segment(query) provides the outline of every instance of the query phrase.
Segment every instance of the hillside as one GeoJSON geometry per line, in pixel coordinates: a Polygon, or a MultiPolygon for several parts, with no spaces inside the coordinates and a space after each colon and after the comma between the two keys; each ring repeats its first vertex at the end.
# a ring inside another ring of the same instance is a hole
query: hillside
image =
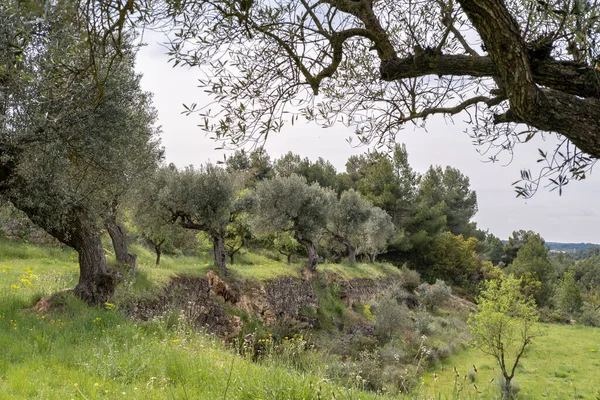
{"type": "Polygon", "coordinates": [[[573,243],[551,242],[544,243],[552,250],[560,252],[575,252],[584,251],[596,247],[600,247],[600,245],[592,243],[573,243]]]}
{"type": "MultiPolygon", "coordinates": [[[[190,398],[201,399],[398,399],[453,399],[496,398],[494,362],[466,345],[469,338],[464,321],[474,305],[452,295],[437,303],[429,303],[428,291],[443,286],[425,285],[427,291],[414,290],[419,285],[418,276],[405,269],[399,270],[387,264],[327,264],[309,281],[302,277],[302,265],[289,265],[269,259],[265,254],[244,253],[239,263],[231,266],[232,277],[223,280],[209,270],[209,258],[165,256],[161,267],[152,266],[153,255],[143,247],[134,249],[140,256],[139,275],[120,284],[113,303],[101,308],[90,308],[66,293],[60,296],[52,311],[31,309],[39,298],[75,285],[78,272],[75,253],[62,247],[16,243],[0,239],[0,346],[4,353],[0,361],[0,399],[61,398],[103,399],[127,398],[136,399],[190,398]],[[476,364],[480,372],[473,377],[470,366],[476,364]],[[453,379],[455,366],[461,379],[453,379]]],[[[524,358],[518,374],[522,399],[559,398],[573,394],[582,399],[594,399],[593,375],[598,363],[600,331],[596,328],[543,325],[544,337],[536,340],[524,358]]]]}
{"type": "MultiPolygon", "coordinates": [[[[59,308],[49,312],[35,312],[31,307],[39,298],[73,286],[76,282],[78,270],[75,253],[65,248],[12,243],[0,239],[0,347],[4,350],[0,362],[0,399],[63,398],[109,399],[114,398],[147,399],[179,398],[270,399],[351,398],[368,399],[376,396],[362,390],[360,384],[339,386],[325,379],[326,365],[307,360],[291,365],[300,359],[293,354],[308,344],[299,336],[281,339],[283,352],[273,353],[263,362],[253,362],[251,357],[236,354],[217,337],[194,329],[175,308],[146,322],[130,320],[118,305],[107,304],[105,308],[90,308],[66,293],[59,308]]],[[[165,258],[162,268],[149,267],[143,249],[137,249],[141,254],[140,272],[137,278],[121,285],[115,299],[117,304],[160,291],[161,283],[168,282],[173,275],[183,273],[191,277],[205,275],[209,265],[199,258],[165,258]]],[[[238,265],[231,268],[238,277],[249,276],[255,281],[277,277],[299,278],[300,266],[287,267],[273,262],[269,265],[238,265]]],[[[338,264],[324,267],[334,275],[350,277],[383,276],[394,271],[388,266],[346,268],[338,264]]]]}

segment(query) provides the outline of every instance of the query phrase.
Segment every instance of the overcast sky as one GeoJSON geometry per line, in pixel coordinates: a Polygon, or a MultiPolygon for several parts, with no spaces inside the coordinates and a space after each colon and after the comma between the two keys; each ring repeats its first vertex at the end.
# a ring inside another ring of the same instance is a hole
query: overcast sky
{"type": "MultiPolygon", "coordinates": [[[[513,230],[524,229],[539,232],[547,241],[600,243],[600,216],[597,202],[600,192],[600,171],[581,182],[571,182],[565,189],[562,196],[542,189],[531,200],[517,199],[511,183],[519,179],[521,168],[536,168],[537,148],[545,145],[540,139],[516,148],[514,161],[509,165],[484,163],[485,158],[478,154],[468,135],[464,133],[466,126],[458,116],[455,120],[455,125],[447,125],[441,118],[428,120],[427,130],[408,128],[397,137],[396,141],[406,143],[411,165],[419,172],[425,172],[430,165],[454,166],[470,178],[471,186],[477,193],[479,210],[475,218],[480,229],[487,229],[500,238],[507,239],[513,230]]],[[[168,65],[164,49],[156,44],[154,39],[146,37],[147,45],[138,55],[137,68],[144,76],[142,80],[143,89],[154,93],[154,102],[159,114],[159,124],[163,127],[162,142],[166,149],[167,161],[180,166],[201,164],[207,161],[215,162],[232,153],[216,149],[217,144],[209,139],[197,126],[200,121],[199,117],[181,115],[184,103],[196,103],[200,106],[209,100],[195,84],[200,75],[198,69],[173,68],[168,65]]],[[[290,151],[314,160],[320,157],[327,159],[340,171],[345,170],[345,161],[351,155],[366,152],[366,147],[352,148],[346,141],[353,131],[340,125],[326,130],[311,124],[297,123],[294,127],[289,126],[284,131],[269,138],[265,146],[272,160],[290,151]]]]}

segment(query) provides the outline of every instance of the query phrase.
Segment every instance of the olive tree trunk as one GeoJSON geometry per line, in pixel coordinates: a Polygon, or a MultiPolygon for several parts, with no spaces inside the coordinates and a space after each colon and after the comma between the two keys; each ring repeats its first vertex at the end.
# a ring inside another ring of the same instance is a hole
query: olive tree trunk
{"type": "Polygon", "coordinates": [[[227,255],[225,248],[225,241],[224,234],[216,234],[212,236],[213,242],[213,248],[215,261],[215,265],[218,269],[220,273],[224,275],[228,274],[226,263],[227,255]]]}
{"type": "Polygon", "coordinates": [[[113,295],[117,283],[120,277],[119,273],[108,271],[107,267],[105,255],[100,236],[97,230],[89,229],[81,229],[72,236],[70,240],[71,246],[78,252],[79,256],[80,274],[79,281],[74,290],[75,294],[89,305],[101,305],[109,301],[113,295]]]}
{"type": "Polygon", "coordinates": [[[95,224],[94,219],[89,217],[84,210],[71,210],[61,225],[57,225],[53,219],[49,218],[45,210],[34,207],[25,202],[21,202],[18,198],[11,198],[11,202],[28,216],[32,221],[58,240],[78,252],[80,272],[79,281],[73,292],[90,306],[101,305],[109,301],[113,296],[117,283],[122,277],[119,273],[108,270],[104,251],[101,240],[99,227],[95,224]]]}
{"type": "Polygon", "coordinates": [[[155,250],[156,256],[156,261],[155,265],[158,266],[160,263],[162,252],[162,245],[163,245],[165,241],[164,239],[159,242],[155,244],[153,242],[153,246],[155,250]]]}
{"type": "Polygon", "coordinates": [[[302,240],[303,241],[298,240],[306,247],[307,250],[308,260],[307,259],[306,269],[311,272],[317,271],[316,270],[319,261],[319,257],[317,253],[316,248],[313,242],[312,241],[302,240]]]}
{"type": "Polygon", "coordinates": [[[505,379],[504,384],[502,390],[503,400],[508,400],[512,399],[512,397],[511,390],[512,392],[511,382],[512,378],[510,377],[506,377],[505,375],[505,379]]]}
{"type": "Polygon", "coordinates": [[[356,249],[354,246],[353,247],[349,241],[345,240],[344,243],[348,253],[348,258],[350,263],[356,263],[356,249]]]}
{"type": "Polygon", "coordinates": [[[129,270],[131,275],[135,275],[136,271],[137,255],[129,253],[127,235],[125,228],[117,223],[115,215],[113,214],[105,219],[105,224],[113,245],[117,262],[121,265],[126,266],[129,270]]]}

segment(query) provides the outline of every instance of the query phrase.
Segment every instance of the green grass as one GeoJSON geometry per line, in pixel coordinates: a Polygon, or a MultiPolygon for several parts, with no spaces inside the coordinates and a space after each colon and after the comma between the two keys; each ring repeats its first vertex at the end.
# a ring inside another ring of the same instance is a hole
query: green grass
{"type": "MultiPolygon", "coordinates": [[[[145,323],[128,320],[117,308],[89,308],[69,295],[64,295],[64,307],[47,314],[36,314],[30,307],[41,297],[75,285],[78,278],[77,254],[61,247],[18,244],[0,239],[0,362],[0,399],[167,399],[311,399],[316,398],[367,399],[376,398],[374,394],[340,387],[323,379],[326,366],[316,364],[301,372],[279,363],[254,363],[233,353],[212,336],[192,331],[185,322],[169,316],[145,323]]],[[[153,265],[154,255],[145,249],[134,246],[133,251],[139,254],[140,273],[132,286],[123,285],[119,290],[139,291],[155,287],[177,273],[206,274],[211,263],[209,257],[164,257],[160,268],[153,265]]],[[[262,279],[289,274],[300,276],[301,264],[290,266],[256,255],[247,255],[240,259],[248,263],[232,266],[232,271],[241,277],[262,279]]]]}
{"type": "MultiPolygon", "coordinates": [[[[186,324],[171,315],[146,323],[130,321],[116,309],[89,308],[67,295],[63,309],[44,315],[35,314],[30,308],[38,298],[74,286],[78,278],[77,254],[61,247],[18,244],[0,238],[0,399],[195,399],[307,399],[320,398],[357,399],[369,399],[377,396],[356,389],[348,390],[322,379],[327,367],[317,361],[300,371],[278,362],[255,363],[236,355],[211,336],[191,331],[186,324]]],[[[600,364],[600,329],[575,326],[541,325],[544,336],[537,339],[525,356],[515,378],[519,385],[521,399],[597,399],[600,395],[600,386],[596,383],[600,364]]],[[[497,382],[499,373],[493,359],[474,349],[468,349],[446,359],[444,371],[438,366],[424,376],[422,386],[407,399],[498,399],[497,382]],[[467,377],[474,364],[478,369],[474,384],[467,377]],[[461,375],[455,383],[454,366],[461,375]]],[[[133,247],[133,251],[139,254],[139,273],[132,285],[121,285],[114,301],[158,287],[176,273],[204,275],[213,263],[208,254],[195,257],[164,257],[160,267],[154,266],[154,254],[145,248],[133,247]]],[[[234,275],[244,279],[261,280],[284,275],[301,277],[302,263],[289,265],[274,260],[266,254],[245,253],[231,269],[234,275]]],[[[315,282],[327,282],[327,275],[336,275],[347,279],[394,275],[396,270],[385,264],[323,264],[317,269],[324,274],[315,282]]],[[[321,292],[323,305],[319,321],[344,320],[344,306],[331,288],[317,287],[321,292]]]]}
{"type": "MultiPolygon", "coordinates": [[[[540,329],[543,335],[535,340],[522,359],[514,378],[520,387],[519,398],[523,400],[534,399],[598,399],[600,395],[600,329],[578,325],[565,325],[541,324],[540,329]]],[[[441,392],[452,399],[453,392],[463,386],[462,398],[468,399],[472,398],[493,399],[498,397],[497,384],[500,372],[493,358],[471,348],[448,358],[443,362],[444,370],[439,366],[424,377],[425,391],[441,392]],[[478,395],[467,374],[473,370],[473,364],[478,368],[475,384],[482,393],[478,395]],[[456,367],[460,375],[456,384],[454,367],[456,367]],[[434,381],[434,373],[438,374],[438,382],[434,381]]]]}

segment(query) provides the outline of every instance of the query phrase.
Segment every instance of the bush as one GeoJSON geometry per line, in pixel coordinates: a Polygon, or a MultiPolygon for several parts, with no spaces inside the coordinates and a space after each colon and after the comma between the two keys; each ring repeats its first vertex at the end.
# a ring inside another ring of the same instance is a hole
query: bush
{"type": "Polygon", "coordinates": [[[589,304],[585,302],[581,314],[579,321],[583,324],[587,326],[600,327],[600,311],[596,309],[589,304]]]}
{"type": "Polygon", "coordinates": [[[375,305],[375,333],[381,340],[387,340],[391,338],[395,332],[412,327],[412,322],[410,318],[410,312],[407,306],[403,304],[400,304],[389,294],[382,297],[375,305]]]}
{"type": "Polygon", "coordinates": [[[422,304],[424,304],[426,308],[430,310],[434,310],[442,304],[451,296],[452,292],[451,288],[442,280],[437,279],[434,285],[430,285],[426,283],[420,284],[417,290],[421,299],[422,304]]]}
{"type": "Polygon", "coordinates": [[[415,314],[415,319],[414,323],[415,325],[415,329],[419,334],[424,335],[428,335],[432,334],[434,330],[433,321],[433,317],[428,313],[424,311],[420,311],[415,314]]]}
{"type": "MultiPolygon", "coordinates": [[[[517,381],[513,379],[511,382],[510,391],[510,395],[509,399],[513,400],[519,398],[520,386],[520,385],[517,381]]],[[[504,376],[500,376],[500,377],[497,381],[498,389],[502,397],[503,398],[504,398],[505,382],[504,376]]]]}
{"type": "Polygon", "coordinates": [[[421,282],[420,274],[416,271],[408,268],[404,264],[400,269],[400,276],[398,280],[401,286],[408,291],[412,293],[417,289],[421,282]]]}

